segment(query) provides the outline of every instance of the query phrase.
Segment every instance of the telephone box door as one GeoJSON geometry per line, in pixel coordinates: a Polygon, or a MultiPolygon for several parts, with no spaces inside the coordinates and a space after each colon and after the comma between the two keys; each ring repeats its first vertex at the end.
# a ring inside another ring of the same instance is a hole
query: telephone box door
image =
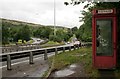
{"type": "Polygon", "coordinates": [[[115,54],[114,49],[114,38],[113,40],[114,36],[114,30],[113,23],[114,23],[112,18],[105,18],[99,19],[101,18],[96,18],[96,30],[95,28],[96,32],[96,52],[95,56],[96,54],[95,61],[95,66],[98,68],[114,68],[115,66],[115,59],[116,61],[115,56],[114,52],[115,54]]]}

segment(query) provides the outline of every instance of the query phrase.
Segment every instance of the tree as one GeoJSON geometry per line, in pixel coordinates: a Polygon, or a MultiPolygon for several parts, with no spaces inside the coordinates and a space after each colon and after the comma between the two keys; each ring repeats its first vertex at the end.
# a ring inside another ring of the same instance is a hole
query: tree
{"type": "Polygon", "coordinates": [[[8,44],[9,42],[9,38],[10,34],[9,33],[9,28],[8,27],[3,25],[2,28],[2,44],[8,44]]]}
{"type": "Polygon", "coordinates": [[[49,27],[40,27],[35,31],[33,32],[35,33],[33,33],[35,37],[48,39],[50,34],[51,34],[53,30],[49,27]]]}
{"type": "Polygon", "coordinates": [[[61,40],[58,36],[54,35],[50,35],[49,38],[50,41],[59,42],[61,42],[61,40]]]}
{"type": "Polygon", "coordinates": [[[9,29],[9,24],[4,23],[3,21],[2,23],[2,44],[8,44],[9,42],[9,38],[10,36],[9,31],[10,27],[9,29]]]}
{"type": "Polygon", "coordinates": [[[69,41],[70,37],[73,35],[70,30],[71,29],[64,30],[66,29],[58,29],[56,30],[56,34],[55,36],[52,32],[49,37],[49,38],[52,42],[53,41],[57,42],[55,41],[60,42],[66,41],[65,42],[69,41]]]}
{"type": "Polygon", "coordinates": [[[48,27],[43,27],[44,30],[41,31],[41,37],[43,38],[47,38],[48,40],[50,33],[51,35],[52,29],[48,27]]]}
{"type": "Polygon", "coordinates": [[[15,41],[18,41],[19,39],[29,41],[31,36],[31,32],[28,26],[26,25],[20,29],[19,30],[16,35],[15,37],[15,41]]]}
{"type": "Polygon", "coordinates": [[[72,29],[71,27],[71,31],[74,33],[79,29],[77,27],[73,27],[72,29]]]}
{"type": "MultiPolygon", "coordinates": [[[[96,2],[93,2],[91,0],[88,1],[91,1],[91,2],[87,3],[84,7],[85,10],[87,7],[88,11],[83,10],[82,13],[83,17],[84,16],[81,21],[85,22],[82,24],[84,25],[81,25],[78,32],[76,32],[76,37],[82,39],[84,41],[89,41],[93,39],[91,39],[92,37],[91,33],[92,35],[92,15],[91,11],[94,9],[103,9],[116,8],[118,11],[120,7],[120,2],[104,2],[107,0],[103,0],[103,2],[98,2],[100,3],[96,2]]],[[[83,3],[85,3],[80,0],[71,0],[71,2],[65,2],[65,5],[75,5],[73,6],[78,5],[79,5],[83,3]]],[[[119,19],[120,21],[120,16],[118,16],[118,20],[119,24],[118,22],[119,25],[117,26],[120,26],[120,22],[119,19]]],[[[120,37],[118,37],[118,41],[120,38],[120,37]]],[[[120,30],[120,27],[117,28],[120,30]]],[[[101,0],[96,0],[99,1],[101,0]]]]}
{"type": "Polygon", "coordinates": [[[19,30],[13,27],[11,27],[9,31],[10,37],[10,42],[16,41],[15,40],[16,38],[15,37],[18,31],[19,30]]]}

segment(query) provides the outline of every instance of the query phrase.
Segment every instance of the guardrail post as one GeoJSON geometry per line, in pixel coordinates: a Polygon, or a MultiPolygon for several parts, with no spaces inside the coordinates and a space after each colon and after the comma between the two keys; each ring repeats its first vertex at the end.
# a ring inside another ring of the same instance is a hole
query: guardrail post
{"type": "Polygon", "coordinates": [[[58,53],[57,48],[55,48],[55,55],[59,54],[58,53]]]}
{"type": "Polygon", "coordinates": [[[45,49],[44,58],[44,60],[47,60],[48,59],[47,54],[47,49],[45,49]]]}
{"type": "Polygon", "coordinates": [[[79,43],[77,46],[79,50],[79,43]]]}
{"type": "Polygon", "coordinates": [[[9,48],[9,52],[12,52],[12,48],[9,48]]]}
{"type": "Polygon", "coordinates": [[[65,47],[63,47],[63,52],[65,52],[65,47]]]}
{"type": "Polygon", "coordinates": [[[10,55],[7,55],[7,70],[11,70],[11,59],[10,55]]]}
{"type": "Polygon", "coordinates": [[[19,49],[17,44],[16,49],[17,52],[19,49]]]}
{"type": "Polygon", "coordinates": [[[79,45],[79,49],[81,46],[81,42],[79,45]]]}
{"type": "Polygon", "coordinates": [[[29,64],[33,64],[33,52],[30,52],[29,63],[29,64]]]}
{"type": "Polygon", "coordinates": [[[22,52],[24,49],[22,46],[21,48],[22,52]]]}
{"type": "Polygon", "coordinates": [[[69,46],[69,51],[71,51],[71,46],[69,46]]]}
{"type": "Polygon", "coordinates": [[[41,46],[38,47],[41,48],[41,46]]]}
{"type": "Polygon", "coordinates": [[[74,49],[75,51],[76,47],[74,44],[74,49]]]}
{"type": "Polygon", "coordinates": [[[85,44],[83,44],[83,47],[85,47],[85,44]]]}

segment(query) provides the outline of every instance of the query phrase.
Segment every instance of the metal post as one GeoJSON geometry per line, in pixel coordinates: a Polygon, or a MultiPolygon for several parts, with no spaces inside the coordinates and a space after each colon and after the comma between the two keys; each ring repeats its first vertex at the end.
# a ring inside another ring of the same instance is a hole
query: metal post
{"type": "Polygon", "coordinates": [[[55,55],[59,54],[58,53],[57,48],[55,48],[55,55]]]}
{"type": "Polygon", "coordinates": [[[82,46],[80,41],[79,47],[83,47],[82,46]]]}
{"type": "Polygon", "coordinates": [[[11,59],[10,55],[7,55],[7,70],[11,70],[11,59]]]}
{"type": "Polygon", "coordinates": [[[79,49],[81,47],[80,43],[79,45],[79,49]]]}
{"type": "Polygon", "coordinates": [[[69,46],[69,51],[71,51],[71,46],[69,46]]]}
{"type": "Polygon", "coordinates": [[[55,29],[56,25],[56,6],[55,2],[56,4],[55,0],[54,1],[54,36],[56,36],[56,27],[55,29]]]}
{"type": "Polygon", "coordinates": [[[79,43],[77,46],[79,50],[79,43]]]}
{"type": "Polygon", "coordinates": [[[17,44],[16,49],[17,52],[19,49],[17,44]]]}
{"type": "Polygon", "coordinates": [[[81,44],[81,47],[83,47],[83,44],[81,44]]]}
{"type": "Polygon", "coordinates": [[[24,50],[24,47],[21,47],[22,51],[24,50]]]}
{"type": "Polygon", "coordinates": [[[65,52],[65,47],[63,47],[63,52],[65,52]]]}
{"type": "Polygon", "coordinates": [[[47,54],[47,49],[45,49],[44,58],[44,60],[47,60],[48,59],[47,54]]]}
{"type": "Polygon", "coordinates": [[[13,47],[9,48],[9,52],[12,52],[12,48],[13,47]]]}
{"type": "Polygon", "coordinates": [[[74,51],[76,49],[74,44],[74,51]]]}
{"type": "Polygon", "coordinates": [[[29,63],[29,64],[33,64],[33,54],[34,53],[30,52],[29,63]]]}

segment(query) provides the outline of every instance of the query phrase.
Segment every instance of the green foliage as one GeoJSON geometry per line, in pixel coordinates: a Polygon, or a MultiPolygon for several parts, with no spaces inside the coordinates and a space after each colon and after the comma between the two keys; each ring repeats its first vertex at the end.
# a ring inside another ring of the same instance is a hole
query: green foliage
{"type": "Polygon", "coordinates": [[[25,45],[27,43],[25,39],[23,42],[25,45]]]}
{"type": "Polygon", "coordinates": [[[33,32],[33,33],[35,37],[42,38],[47,38],[48,39],[50,34],[51,34],[53,30],[49,27],[40,27],[33,32]]]}
{"type": "Polygon", "coordinates": [[[50,41],[55,41],[53,42],[57,41],[55,42],[61,42],[62,38],[61,40],[58,36],[52,35],[50,35],[49,38],[50,41]]]}
{"type": "Polygon", "coordinates": [[[48,42],[46,43],[48,44],[60,44],[58,42],[50,41],[48,42]]]}
{"type": "Polygon", "coordinates": [[[56,35],[59,40],[59,42],[64,41],[65,35],[64,37],[65,31],[61,29],[56,31],[56,35]]]}
{"type": "MultiPolygon", "coordinates": [[[[91,22],[92,20],[91,19],[88,19],[88,20],[84,20],[86,22],[83,25],[81,25],[79,29],[77,27],[73,27],[71,30],[73,34],[75,34],[76,38],[80,40],[85,41],[85,42],[90,42],[91,41],[91,37],[92,37],[91,34],[93,32],[91,31],[91,22]],[[89,23],[87,23],[88,21],[89,23]]],[[[86,18],[88,18],[87,16],[86,18]]],[[[88,15],[87,15],[88,16],[88,15]]]]}
{"type": "Polygon", "coordinates": [[[16,42],[19,38],[20,39],[24,40],[29,41],[31,36],[31,32],[28,26],[27,25],[23,27],[19,29],[19,30],[15,36],[15,40],[16,42]]]}
{"type": "Polygon", "coordinates": [[[62,69],[67,66],[73,64],[77,64],[75,63],[79,64],[79,63],[83,64],[84,67],[83,67],[87,75],[88,73],[89,77],[98,77],[99,75],[98,70],[93,68],[92,65],[92,52],[91,54],[92,50],[91,47],[86,47],[88,48],[83,48],[71,51],[59,53],[59,54],[53,57],[48,58],[51,60],[49,61],[52,61],[54,57],[54,63],[53,64],[54,66],[52,70],[58,70],[62,69]]]}
{"type": "Polygon", "coordinates": [[[77,38],[76,37],[76,35],[74,33],[73,36],[68,40],[71,42],[75,41],[73,39],[77,38]]]}
{"type": "Polygon", "coordinates": [[[83,25],[80,26],[79,31],[81,35],[78,37],[83,41],[88,42],[92,41],[91,36],[92,38],[92,17],[90,16],[92,16],[91,12],[89,12],[83,11],[82,13],[84,16],[85,17],[81,20],[84,21],[83,25]]]}
{"type": "Polygon", "coordinates": [[[28,41],[29,40],[31,35],[30,36],[31,33],[29,32],[31,32],[28,26],[26,25],[21,25],[23,24],[17,25],[13,23],[12,24],[10,20],[10,23],[9,20],[2,19],[2,43],[5,44],[9,43],[10,42],[17,42],[19,39],[28,41]]]}
{"type": "MultiPolygon", "coordinates": [[[[2,25],[2,34],[1,32],[2,36],[2,43],[4,44],[8,44],[10,42],[15,43],[13,42],[17,42],[20,38],[21,39],[23,43],[25,39],[26,42],[30,40],[30,37],[36,37],[45,39],[49,39],[49,37],[52,38],[52,37],[55,38],[54,41],[58,41],[61,42],[61,40],[65,40],[67,41],[69,39],[70,35],[69,33],[66,34],[65,32],[65,35],[63,35],[62,34],[62,39],[59,39],[59,33],[58,36],[53,37],[52,34],[53,36],[53,26],[45,26],[38,24],[29,23],[13,20],[4,19],[2,18],[3,19],[0,18],[1,21],[2,19],[1,27],[2,25]],[[63,37],[64,36],[64,38],[63,37]]],[[[66,31],[69,29],[64,27],[59,26],[55,28],[58,30],[62,29],[62,30],[66,31]]]]}
{"type": "Polygon", "coordinates": [[[74,33],[79,29],[76,27],[72,27],[74,28],[71,28],[72,33],[76,34],[74,33]]]}
{"type": "Polygon", "coordinates": [[[9,31],[9,27],[5,26],[6,27],[2,27],[2,43],[4,44],[8,44],[9,42],[9,36],[10,38],[9,31]]]}
{"type": "Polygon", "coordinates": [[[31,40],[27,41],[27,43],[31,44],[35,41],[34,40],[31,40]]]}
{"type": "Polygon", "coordinates": [[[22,44],[22,40],[20,38],[17,43],[18,44],[22,44]]]}
{"type": "Polygon", "coordinates": [[[56,32],[56,35],[51,34],[49,35],[49,39],[52,41],[61,42],[65,41],[65,42],[69,41],[69,40],[72,35],[69,30],[58,29],[56,32]]]}
{"type": "MultiPolygon", "coordinates": [[[[84,41],[91,41],[92,39],[92,15],[91,11],[94,9],[109,9],[116,8],[118,11],[120,8],[120,2],[106,2],[102,1],[104,2],[98,2],[100,3],[94,2],[90,2],[85,5],[84,8],[85,10],[85,8],[89,10],[87,11],[83,10],[82,13],[83,17],[84,16],[81,21],[85,22],[82,24],[84,25],[81,25],[78,31],[74,33],[74,32],[72,33],[76,34],[76,37],[81,40],[84,41]]],[[[71,0],[71,2],[66,2],[63,4],[68,5],[78,5],[82,3],[85,3],[80,1],[80,0],[71,0]]],[[[117,26],[120,26],[120,22],[119,19],[120,21],[120,17],[118,14],[118,23],[119,25],[117,26]]],[[[120,38],[120,37],[118,37],[118,41],[120,38]]],[[[120,27],[117,28],[120,30],[120,27]]],[[[120,48],[120,45],[119,46],[120,48]]]]}

